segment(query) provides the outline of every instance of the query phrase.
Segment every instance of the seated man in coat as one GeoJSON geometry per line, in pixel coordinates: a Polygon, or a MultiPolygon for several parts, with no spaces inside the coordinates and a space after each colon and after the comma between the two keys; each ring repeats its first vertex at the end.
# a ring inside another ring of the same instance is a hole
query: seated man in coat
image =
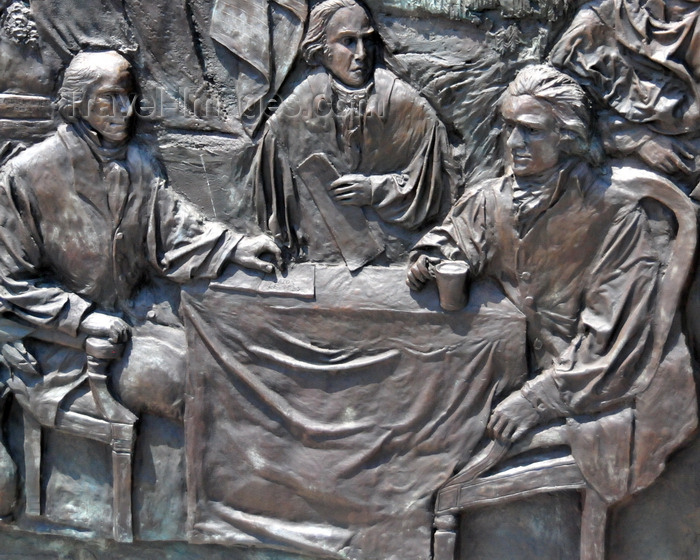
{"type": "Polygon", "coordinates": [[[665,347],[660,363],[651,357],[656,335],[653,326],[658,319],[661,257],[634,188],[643,178],[660,181],[675,192],[674,186],[646,172],[626,168],[619,185],[609,175],[591,165],[590,116],[585,93],[571,78],[547,65],[524,68],[503,95],[500,108],[504,126],[507,174],[474,187],[459,200],[444,223],[427,234],[416,246],[407,278],[410,288],[420,290],[431,276],[432,265],[442,260],[465,261],[471,277],[492,277],[527,318],[528,368],[517,387],[499,387],[502,394],[496,394],[486,433],[504,442],[515,442],[535,426],[566,418],[567,442],[585,478],[607,504],[649,485],[659,474],[669,453],[686,440],[697,424],[697,404],[689,354],[677,317],[664,333],[665,347]]]}
{"type": "Polygon", "coordinates": [[[322,67],[301,83],[270,118],[260,142],[250,180],[253,187],[259,224],[290,250],[292,259],[344,263],[354,271],[369,262],[401,260],[420,235],[415,233],[445,214],[452,202],[451,152],[444,127],[426,100],[414,89],[381,66],[380,41],[368,9],[356,0],[327,0],[315,6],[310,14],[308,29],[301,52],[309,65],[322,67]]]}
{"type": "Polygon", "coordinates": [[[228,261],[271,273],[273,265],[258,258],[264,252],[279,253],[273,241],[265,236],[248,238],[220,224],[206,220],[167,186],[161,168],[145,148],[132,140],[134,86],[129,62],[116,52],[79,53],[68,66],[59,95],[58,108],[66,121],[52,137],[26,150],[6,164],[0,175],[0,307],[3,317],[2,348],[4,380],[19,403],[45,426],[52,426],[60,407],[90,414],[95,405],[86,389],[86,352],[79,347],[86,337],[97,337],[118,345],[136,333],[123,362],[113,368],[114,381],[123,402],[134,412],[146,411],[181,419],[184,396],[184,334],[164,295],[167,288],[149,289],[152,279],[160,277],[183,283],[193,279],[217,276],[228,261]]]}
{"type": "MultiPolygon", "coordinates": [[[[596,0],[582,6],[570,26],[553,48],[550,57],[553,64],[577,79],[602,108],[598,120],[606,150],[615,157],[637,158],[654,171],[666,176],[697,201],[700,197],[700,12],[697,1],[689,0],[596,0]]],[[[700,272],[696,269],[686,308],[686,318],[689,340],[696,359],[700,357],[700,272]]]]}

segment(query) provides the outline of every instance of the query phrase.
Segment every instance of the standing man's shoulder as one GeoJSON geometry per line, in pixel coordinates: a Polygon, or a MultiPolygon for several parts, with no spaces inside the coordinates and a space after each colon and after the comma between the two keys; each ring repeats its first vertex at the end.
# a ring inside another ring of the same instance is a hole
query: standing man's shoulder
{"type": "Polygon", "coordinates": [[[281,130],[285,124],[303,119],[309,115],[309,111],[314,109],[324,112],[324,102],[330,103],[331,98],[330,91],[330,76],[323,71],[318,71],[306,78],[294,88],[292,92],[281,102],[268,122],[268,126],[276,130],[281,130]]]}
{"type": "MultiPolygon", "coordinates": [[[[152,148],[136,140],[130,140],[127,150],[127,161],[131,175],[139,174],[143,176],[143,179],[165,179],[165,172],[163,166],[160,160],[154,152],[152,148]]],[[[136,181],[137,177],[132,177],[132,182],[136,181]]]]}
{"type": "Polygon", "coordinates": [[[266,124],[263,137],[271,136],[282,150],[293,159],[317,150],[315,144],[319,134],[328,134],[333,128],[333,102],[329,75],[323,71],[319,71],[307,77],[292,92],[277,108],[266,124]]]}
{"type": "Polygon", "coordinates": [[[437,115],[435,111],[428,101],[421,94],[417,89],[402,79],[386,68],[377,67],[374,73],[375,91],[380,98],[385,99],[392,108],[396,110],[401,110],[404,106],[418,107],[428,115],[433,116],[437,119],[437,115]]]}

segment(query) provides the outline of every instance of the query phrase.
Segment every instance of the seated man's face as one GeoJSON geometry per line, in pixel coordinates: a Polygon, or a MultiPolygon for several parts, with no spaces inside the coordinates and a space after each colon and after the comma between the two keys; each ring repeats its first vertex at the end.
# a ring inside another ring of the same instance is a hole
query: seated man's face
{"type": "Polygon", "coordinates": [[[374,37],[375,31],[372,27],[368,16],[362,7],[358,5],[349,8],[340,8],[331,18],[326,29],[326,44],[323,54],[322,62],[325,68],[338,80],[346,86],[355,88],[363,86],[370,78],[374,70],[375,46],[374,37]]]}
{"type": "Polygon", "coordinates": [[[517,177],[524,177],[538,175],[556,166],[560,159],[561,152],[560,148],[561,136],[552,109],[549,104],[540,101],[528,95],[506,97],[501,107],[501,113],[506,126],[504,130],[506,161],[517,177]]]}
{"type": "Polygon", "coordinates": [[[90,94],[86,96],[82,108],[82,118],[108,143],[122,143],[129,138],[132,113],[131,101],[130,96],[133,92],[133,84],[131,75],[127,70],[113,74],[103,76],[97,83],[92,86],[90,94]]]}

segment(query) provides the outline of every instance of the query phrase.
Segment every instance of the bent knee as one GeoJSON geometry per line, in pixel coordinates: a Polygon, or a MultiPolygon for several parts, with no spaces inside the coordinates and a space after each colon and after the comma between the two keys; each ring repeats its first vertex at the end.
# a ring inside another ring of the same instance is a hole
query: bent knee
{"type": "Polygon", "coordinates": [[[112,377],[115,391],[124,405],[135,413],[146,413],[181,421],[184,414],[184,399],[186,376],[186,341],[184,331],[172,328],[152,326],[147,333],[140,333],[136,330],[129,349],[121,362],[113,366],[112,377]]]}

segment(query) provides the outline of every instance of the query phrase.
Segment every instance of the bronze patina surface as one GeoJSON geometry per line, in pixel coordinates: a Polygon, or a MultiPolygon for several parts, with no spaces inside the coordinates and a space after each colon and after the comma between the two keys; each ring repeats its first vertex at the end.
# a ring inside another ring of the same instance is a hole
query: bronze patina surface
{"type": "Polygon", "coordinates": [[[700,532],[700,443],[696,440],[700,346],[700,275],[697,271],[697,206],[700,193],[700,3],[688,0],[540,0],[151,0],[0,0],[0,559],[155,559],[541,560],[697,560],[700,532]]]}

